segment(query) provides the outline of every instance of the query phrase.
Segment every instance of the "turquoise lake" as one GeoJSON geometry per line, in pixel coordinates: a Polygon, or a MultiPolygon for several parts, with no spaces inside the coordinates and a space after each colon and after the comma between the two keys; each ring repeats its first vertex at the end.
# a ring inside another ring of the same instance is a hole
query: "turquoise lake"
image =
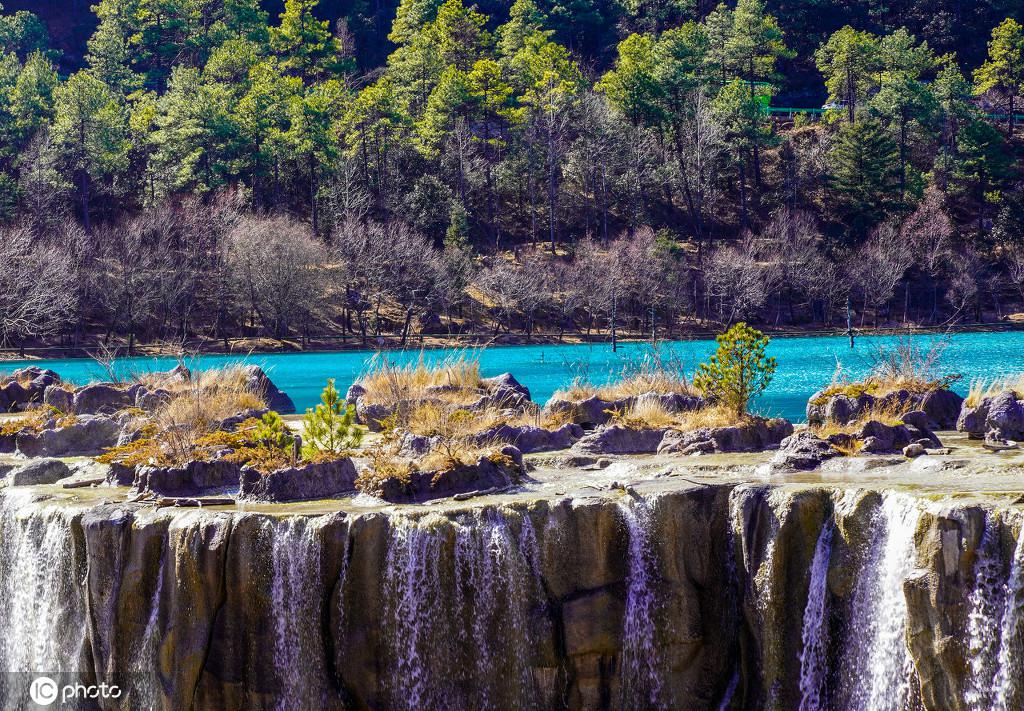
{"type": "MultiPolygon", "coordinates": [[[[210,368],[233,362],[246,362],[263,366],[275,383],[292,397],[300,412],[314,405],[327,378],[333,377],[342,392],[365,371],[374,356],[403,364],[421,357],[432,363],[461,352],[478,358],[485,377],[508,371],[529,388],[535,401],[543,403],[558,389],[578,379],[604,383],[653,355],[650,343],[623,343],[615,353],[607,343],[596,344],[497,346],[481,350],[376,351],[361,351],[202,356],[188,361],[189,367],[210,368]]],[[[778,360],[778,369],[771,385],[754,407],[761,414],[803,421],[807,397],[831,381],[839,361],[850,378],[865,375],[879,349],[896,345],[900,339],[893,336],[860,336],[851,351],[846,337],[807,337],[773,338],[767,351],[778,360]]],[[[961,373],[962,378],[953,388],[964,394],[974,379],[989,379],[1024,370],[1024,332],[963,333],[950,336],[922,335],[902,337],[926,350],[935,342],[943,342],[937,373],[961,373]]],[[[79,384],[104,378],[102,369],[90,359],[54,359],[0,363],[4,372],[29,364],[51,368],[68,380],[79,384]]],[[[661,342],[657,348],[660,360],[681,364],[688,375],[715,350],[714,340],[661,342]]],[[[119,360],[116,367],[121,374],[174,367],[174,358],[135,358],[119,360]]]]}

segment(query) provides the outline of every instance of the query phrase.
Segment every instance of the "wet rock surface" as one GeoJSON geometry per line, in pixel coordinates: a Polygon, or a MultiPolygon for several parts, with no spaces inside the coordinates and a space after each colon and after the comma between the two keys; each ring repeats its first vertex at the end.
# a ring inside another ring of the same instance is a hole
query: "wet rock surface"
{"type": "Polygon", "coordinates": [[[226,491],[238,491],[241,472],[241,465],[235,462],[221,461],[194,461],[182,466],[141,466],[136,468],[132,487],[138,494],[190,497],[226,491]]]}
{"type": "MultiPolygon", "coordinates": [[[[535,493],[469,503],[365,509],[339,502],[250,509],[177,510],[99,500],[39,498],[28,488],[0,491],[0,540],[19,551],[19,565],[0,567],[0,590],[30,589],[41,606],[60,615],[10,614],[0,618],[4,664],[35,664],[30,639],[92,680],[110,678],[116,670],[138,669],[131,702],[143,707],[205,709],[269,708],[296,697],[319,708],[786,709],[806,707],[818,692],[837,711],[871,708],[964,709],[979,687],[983,708],[991,708],[996,693],[1019,699],[1019,679],[1000,680],[1001,635],[1004,588],[1022,563],[1019,509],[1012,495],[969,492],[947,499],[909,494],[897,482],[911,481],[906,460],[894,459],[885,489],[863,479],[828,483],[747,481],[750,472],[697,484],[647,477],[637,468],[628,486],[569,497],[535,493]]],[[[767,455],[714,455],[699,462],[764,462],[767,455]]],[[[623,478],[622,459],[603,476],[623,478]]],[[[931,485],[949,487],[956,479],[937,476],[931,485]]]]}

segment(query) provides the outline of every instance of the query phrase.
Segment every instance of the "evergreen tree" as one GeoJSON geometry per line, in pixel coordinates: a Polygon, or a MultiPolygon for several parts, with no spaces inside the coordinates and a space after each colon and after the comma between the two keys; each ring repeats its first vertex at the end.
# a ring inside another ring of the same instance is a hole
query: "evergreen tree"
{"type": "Polygon", "coordinates": [[[859,239],[864,237],[873,225],[878,223],[896,203],[895,197],[898,180],[898,158],[896,146],[876,119],[865,118],[855,123],[843,125],[838,132],[830,157],[831,188],[836,195],[840,214],[852,238],[859,239]]]}
{"type": "Polygon", "coordinates": [[[68,175],[73,177],[80,206],[80,216],[86,231],[90,231],[93,194],[97,185],[126,170],[130,144],[128,140],[128,119],[126,109],[115,92],[103,82],[86,72],[78,72],[57,88],[54,94],[54,119],[52,129],[52,137],[68,175]]]}
{"type": "Polygon", "coordinates": [[[993,30],[987,59],[983,65],[976,70],[974,77],[978,94],[994,91],[1002,95],[1006,112],[1009,116],[1009,131],[1012,135],[1015,123],[1014,116],[1017,98],[1024,92],[1024,26],[1012,18],[1008,18],[993,30]]]}
{"type": "Polygon", "coordinates": [[[848,25],[833,34],[815,53],[816,66],[824,77],[830,101],[844,103],[848,120],[851,124],[856,120],[858,108],[876,86],[877,76],[881,66],[880,50],[877,38],[870,33],[856,30],[848,25]]]}

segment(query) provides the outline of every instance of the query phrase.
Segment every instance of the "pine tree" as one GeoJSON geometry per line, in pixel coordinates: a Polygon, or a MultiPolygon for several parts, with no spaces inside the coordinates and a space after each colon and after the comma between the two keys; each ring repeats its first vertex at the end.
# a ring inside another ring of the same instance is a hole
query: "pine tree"
{"type": "Polygon", "coordinates": [[[837,195],[841,216],[845,221],[852,237],[861,238],[895,206],[894,195],[898,194],[898,158],[896,146],[876,119],[862,119],[855,123],[843,125],[837,135],[830,156],[832,189],[837,195]]]}
{"type": "Polygon", "coordinates": [[[771,382],[777,366],[775,358],[766,355],[766,349],[771,339],[741,321],[716,338],[718,346],[708,363],[699,365],[693,383],[705,396],[729,408],[740,418],[746,415],[751,400],[763,392],[771,382]]]}
{"type": "Polygon", "coordinates": [[[1009,132],[1013,134],[1015,122],[1013,117],[1016,110],[1016,100],[1024,91],[1024,26],[1012,18],[1008,18],[993,30],[987,59],[983,65],[975,71],[976,93],[982,94],[992,90],[1000,92],[1005,98],[1005,110],[1009,115],[1009,132]]]}
{"type": "Polygon", "coordinates": [[[323,454],[338,454],[348,449],[358,447],[364,431],[355,424],[355,410],[353,406],[346,404],[335,387],[333,379],[328,379],[327,384],[321,395],[321,403],[314,409],[307,409],[304,419],[303,444],[303,456],[308,459],[323,454]]]}

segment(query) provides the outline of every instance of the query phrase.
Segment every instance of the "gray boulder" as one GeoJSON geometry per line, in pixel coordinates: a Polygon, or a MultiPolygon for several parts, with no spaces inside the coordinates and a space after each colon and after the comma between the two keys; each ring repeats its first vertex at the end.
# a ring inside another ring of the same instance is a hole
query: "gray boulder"
{"type": "Polygon", "coordinates": [[[370,486],[366,492],[385,500],[398,503],[412,503],[474,491],[479,491],[506,487],[518,481],[523,469],[521,453],[515,447],[504,447],[498,456],[482,456],[474,464],[460,465],[444,471],[414,471],[406,478],[389,477],[370,486]]]}
{"type": "Polygon", "coordinates": [[[863,442],[862,451],[875,454],[899,452],[915,439],[907,427],[900,425],[888,425],[878,421],[872,420],[865,423],[856,437],[863,442]]]}
{"type": "Polygon", "coordinates": [[[758,418],[742,425],[714,428],[703,428],[686,432],[675,430],[668,430],[658,448],[658,453],[674,453],[685,454],[719,452],[750,452],[761,451],[778,446],[783,439],[793,434],[793,425],[785,419],[768,419],[758,418]]]}
{"type": "Polygon", "coordinates": [[[912,393],[906,390],[898,390],[881,397],[876,397],[866,393],[855,397],[840,393],[829,396],[820,391],[811,396],[806,407],[807,420],[810,425],[821,425],[828,421],[840,424],[848,424],[863,418],[869,411],[879,408],[891,411],[906,410],[920,410],[928,416],[927,429],[947,430],[955,428],[963,398],[951,390],[941,389],[924,393],[912,393]]]}
{"type": "Polygon", "coordinates": [[[666,429],[634,429],[620,425],[602,427],[587,434],[573,445],[573,450],[584,453],[595,454],[634,454],[653,453],[657,452],[660,444],[666,433],[666,429]]]}
{"type": "Polygon", "coordinates": [[[804,430],[789,436],[782,440],[779,449],[774,456],[771,463],[772,469],[783,470],[809,470],[816,469],[826,460],[839,455],[837,451],[827,442],[808,430],[804,430]]]}
{"type": "Polygon", "coordinates": [[[522,398],[526,400],[531,400],[531,395],[529,389],[517,381],[515,377],[510,373],[507,372],[491,378],[482,379],[481,384],[489,391],[494,392],[507,391],[518,394],[522,398]]]}
{"type": "Polygon", "coordinates": [[[63,462],[58,459],[45,458],[30,462],[13,470],[9,475],[9,481],[12,486],[23,486],[52,484],[71,475],[71,469],[63,462]]]}
{"type": "Polygon", "coordinates": [[[136,395],[142,386],[136,385],[126,386],[110,383],[94,383],[83,387],[75,391],[73,399],[74,412],[80,414],[110,414],[136,405],[136,395]]]}
{"type": "Polygon", "coordinates": [[[47,387],[44,392],[43,401],[44,404],[64,413],[74,413],[74,392],[65,388],[58,384],[54,384],[47,387]]]}
{"type": "Polygon", "coordinates": [[[336,460],[309,464],[276,470],[266,475],[248,466],[242,468],[239,486],[239,498],[254,501],[283,502],[326,498],[354,491],[354,484],[357,474],[351,459],[346,458],[336,460]]]}
{"type": "Polygon", "coordinates": [[[583,428],[576,424],[568,424],[553,430],[529,425],[519,426],[511,426],[506,424],[477,435],[477,440],[481,443],[494,440],[508,441],[523,453],[560,450],[567,449],[584,436],[583,428]]]}
{"type": "Polygon", "coordinates": [[[260,367],[255,365],[248,365],[243,367],[247,380],[246,387],[253,392],[262,394],[269,408],[281,414],[293,414],[296,410],[294,403],[291,398],[277,387],[260,367]]]}
{"type": "Polygon", "coordinates": [[[1024,439],[1024,400],[1018,399],[1018,394],[1011,391],[1002,391],[992,396],[984,397],[976,407],[970,407],[964,404],[957,422],[957,429],[968,433],[970,437],[979,439],[983,438],[993,440],[1011,440],[1016,441],[1024,439]]]}
{"type": "Polygon", "coordinates": [[[170,401],[172,397],[172,393],[166,389],[158,387],[153,389],[140,388],[136,395],[135,406],[144,411],[150,413],[155,411],[170,401]]]}
{"type": "Polygon", "coordinates": [[[120,424],[112,418],[100,415],[83,415],[76,418],[75,422],[67,426],[44,429],[38,433],[22,432],[16,436],[16,447],[18,452],[28,457],[57,457],[83,455],[97,455],[107,448],[116,446],[120,433],[120,424]]]}
{"type": "Polygon", "coordinates": [[[203,461],[193,461],[183,466],[168,467],[154,466],[142,466],[136,468],[132,489],[139,493],[150,493],[167,496],[195,496],[237,490],[239,486],[241,465],[237,463],[218,460],[209,462],[203,461]]]}
{"type": "Polygon", "coordinates": [[[613,413],[627,411],[637,404],[647,401],[656,400],[667,412],[676,413],[698,410],[708,404],[704,398],[677,393],[660,393],[651,391],[635,397],[629,397],[613,400],[605,400],[595,396],[580,401],[550,400],[543,410],[551,415],[569,416],[572,421],[585,427],[593,427],[605,424],[612,419],[613,413]]]}

